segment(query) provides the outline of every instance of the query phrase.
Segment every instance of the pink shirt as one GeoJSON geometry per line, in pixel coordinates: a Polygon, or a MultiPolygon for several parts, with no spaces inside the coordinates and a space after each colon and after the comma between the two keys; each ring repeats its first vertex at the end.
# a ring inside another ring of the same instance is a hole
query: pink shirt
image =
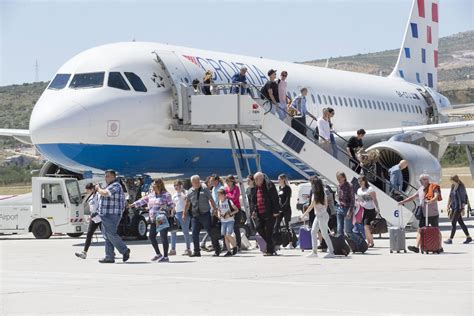
{"type": "Polygon", "coordinates": [[[233,189],[231,191],[227,185],[225,188],[226,196],[232,201],[235,206],[239,209],[241,208],[240,199],[240,190],[238,186],[239,185],[235,185],[233,189]]]}
{"type": "Polygon", "coordinates": [[[279,99],[280,103],[284,104],[288,103],[286,101],[287,97],[286,94],[287,88],[287,84],[285,80],[280,80],[279,84],[278,85],[278,89],[279,99]]]}

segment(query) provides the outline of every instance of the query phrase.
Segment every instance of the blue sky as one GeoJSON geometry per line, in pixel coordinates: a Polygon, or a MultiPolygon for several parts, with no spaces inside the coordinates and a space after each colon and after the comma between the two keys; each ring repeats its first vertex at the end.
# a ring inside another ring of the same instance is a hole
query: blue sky
{"type": "MultiPolygon", "coordinates": [[[[195,1],[187,0],[157,1],[25,1],[0,0],[0,85],[35,81],[34,63],[37,58],[39,65],[39,80],[48,81],[63,63],[76,54],[86,49],[106,43],[131,40],[159,42],[246,55],[258,56],[291,61],[302,61],[398,48],[401,44],[412,1],[408,0],[270,0],[263,1],[249,0],[217,0],[195,1]]],[[[440,37],[463,31],[474,29],[474,0],[440,0],[440,37]]]]}

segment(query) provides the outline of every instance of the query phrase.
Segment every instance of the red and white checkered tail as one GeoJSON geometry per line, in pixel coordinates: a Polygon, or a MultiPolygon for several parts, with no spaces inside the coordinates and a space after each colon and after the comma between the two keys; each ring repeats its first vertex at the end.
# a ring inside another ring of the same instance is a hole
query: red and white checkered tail
{"type": "Polygon", "coordinates": [[[406,29],[405,35],[396,66],[390,75],[392,77],[399,77],[416,84],[427,86],[436,90],[437,84],[438,50],[438,22],[439,18],[438,11],[438,0],[414,0],[410,17],[406,29]]]}

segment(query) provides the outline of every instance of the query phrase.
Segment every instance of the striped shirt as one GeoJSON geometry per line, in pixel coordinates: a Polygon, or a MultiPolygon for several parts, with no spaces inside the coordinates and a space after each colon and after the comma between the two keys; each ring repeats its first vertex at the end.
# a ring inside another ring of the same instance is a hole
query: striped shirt
{"type": "Polygon", "coordinates": [[[117,181],[113,181],[115,182],[110,183],[105,190],[107,191],[107,196],[99,195],[99,200],[98,213],[100,216],[107,215],[117,215],[121,216],[125,207],[125,196],[121,184],[117,181]]]}
{"type": "MultiPolygon", "coordinates": [[[[165,191],[159,194],[157,194],[153,191],[141,199],[131,204],[135,207],[142,207],[146,205],[148,206],[149,214],[151,216],[153,216],[159,212],[160,210],[169,213],[169,210],[173,208],[175,204],[174,203],[171,195],[169,192],[165,191]]],[[[166,214],[169,215],[171,214],[166,214]]]]}

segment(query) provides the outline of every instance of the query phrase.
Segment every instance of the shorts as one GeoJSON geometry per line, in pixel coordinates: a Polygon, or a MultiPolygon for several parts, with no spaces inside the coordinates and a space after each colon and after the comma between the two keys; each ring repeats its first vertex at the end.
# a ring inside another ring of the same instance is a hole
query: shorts
{"type": "Polygon", "coordinates": [[[366,225],[370,226],[370,224],[376,217],[376,213],[375,209],[365,209],[364,207],[364,212],[362,221],[364,225],[366,225]]]}
{"type": "Polygon", "coordinates": [[[223,236],[227,235],[231,235],[233,233],[234,229],[234,220],[226,222],[221,222],[221,235],[223,236]]]}
{"type": "MultiPolygon", "coordinates": [[[[437,216],[429,216],[428,219],[428,225],[434,227],[439,227],[439,215],[435,215],[437,216]]],[[[419,228],[425,227],[426,225],[426,218],[423,216],[422,216],[419,222],[419,228]]]]}

